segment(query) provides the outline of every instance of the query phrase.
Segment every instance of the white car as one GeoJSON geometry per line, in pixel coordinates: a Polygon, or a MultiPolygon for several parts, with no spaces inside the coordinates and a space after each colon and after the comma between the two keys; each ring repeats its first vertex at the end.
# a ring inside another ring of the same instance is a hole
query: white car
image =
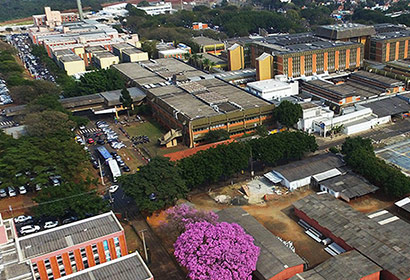
{"type": "Polygon", "coordinates": [[[113,185],[109,187],[109,192],[112,193],[113,193],[118,190],[119,186],[120,185],[113,185]]]}
{"type": "Polygon", "coordinates": [[[27,225],[29,226],[25,226],[21,227],[20,232],[21,235],[24,235],[34,233],[40,231],[40,226],[36,225],[27,225]]]}
{"type": "Polygon", "coordinates": [[[20,186],[18,189],[20,194],[26,194],[27,192],[26,188],[24,186],[20,186]]]}
{"type": "Polygon", "coordinates": [[[53,228],[57,226],[58,226],[59,222],[58,224],[58,221],[47,221],[46,223],[45,221],[44,228],[44,229],[48,229],[53,228]]]}
{"type": "Polygon", "coordinates": [[[16,223],[20,223],[25,222],[29,220],[32,220],[32,217],[31,216],[21,215],[19,216],[14,218],[14,222],[16,223]]]}

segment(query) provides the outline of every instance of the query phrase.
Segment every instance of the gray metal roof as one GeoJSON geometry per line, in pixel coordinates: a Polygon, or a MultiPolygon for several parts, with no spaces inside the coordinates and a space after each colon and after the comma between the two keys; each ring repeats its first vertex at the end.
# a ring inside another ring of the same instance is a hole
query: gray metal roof
{"type": "Polygon", "coordinates": [[[59,279],[63,280],[130,280],[143,280],[154,279],[151,273],[137,252],[132,254],[124,256],[120,258],[95,266],[61,278],[59,279]]]}
{"type": "Polygon", "coordinates": [[[395,115],[407,112],[410,112],[410,103],[404,99],[403,99],[398,96],[392,96],[390,97],[381,99],[370,102],[365,104],[360,104],[363,106],[372,109],[373,113],[379,117],[382,117],[395,115]]]}
{"type": "Polygon", "coordinates": [[[349,173],[322,181],[321,180],[320,184],[336,192],[340,192],[345,196],[350,199],[372,193],[378,190],[379,188],[373,185],[363,178],[357,175],[352,172],[349,173]]]}
{"type": "Polygon", "coordinates": [[[332,154],[328,153],[306,158],[302,160],[296,161],[285,165],[279,166],[274,168],[274,171],[278,172],[290,182],[301,179],[331,170],[332,169],[344,166],[344,162],[338,157],[332,154]]]}
{"type": "Polygon", "coordinates": [[[79,244],[89,241],[111,234],[119,232],[123,230],[115,216],[111,211],[103,214],[58,227],[22,237],[16,240],[21,251],[22,260],[29,259],[79,244]]]}
{"type": "Polygon", "coordinates": [[[379,217],[364,214],[355,210],[346,203],[327,194],[318,195],[314,194],[299,200],[292,205],[304,213],[313,220],[317,221],[320,226],[327,229],[335,235],[343,240],[350,246],[384,269],[391,273],[401,280],[407,280],[410,276],[410,252],[409,248],[410,240],[410,224],[398,218],[389,221],[393,215],[389,215],[382,221],[373,218],[379,217]]]}
{"type": "Polygon", "coordinates": [[[320,26],[317,29],[315,33],[318,36],[324,37],[333,40],[337,40],[353,38],[357,37],[368,36],[376,34],[376,32],[373,26],[368,26],[360,24],[354,23],[349,23],[345,24],[340,24],[320,26]]]}
{"type": "Polygon", "coordinates": [[[302,280],[300,279],[309,280],[330,280],[334,279],[341,280],[359,280],[367,276],[378,272],[382,270],[382,269],[374,263],[358,252],[354,250],[347,252],[340,255],[333,257],[309,271],[301,273],[289,279],[292,280],[302,280]]]}
{"type": "MultiPolygon", "coordinates": [[[[108,106],[113,106],[122,104],[120,101],[121,91],[123,90],[115,90],[111,91],[101,92],[100,94],[105,100],[108,106]]],[[[142,100],[146,97],[146,95],[143,91],[136,87],[130,87],[132,88],[127,88],[134,103],[142,100]]]]}
{"type": "Polygon", "coordinates": [[[64,108],[73,108],[81,106],[94,105],[100,104],[102,105],[104,101],[104,98],[100,95],[102,94],[96,93],[98,94],[94,94],[82,96],[73,97],[61,99],[59,100],[61,104],[62,104],[64,108]]]}
{"type": "Polygon", "coordinates": [[[287,268],[297,266],[305,263],[297,254],[293,252],[287,247],[274,235],[246,211],[239,207],[230,207],[232,208],[227,208],[218,212],[217,213],[221,221],[240,224],[249,235],[253,236],[255,245],[260,248],[260,254],[257,263],[257,272],[262,275],[265,279],[269,279],[276,275],[287,268]]]}

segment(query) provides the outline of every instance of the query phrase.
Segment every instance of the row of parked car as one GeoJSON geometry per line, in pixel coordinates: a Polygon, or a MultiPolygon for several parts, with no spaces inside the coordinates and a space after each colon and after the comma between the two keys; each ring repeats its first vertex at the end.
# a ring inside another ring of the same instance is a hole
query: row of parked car
{"type": "Polygon", "coordinates": [[[110,127],[108,123],[104,121],[97,121],[96,124],[97,128],[101,129],[102,133],[105,135],[105,139],[107,143],[109,143],[112,148],[118,150],[122,148],[126,147],[126,145],[118,139],[118,134],[112,129],[110,127]]]}
{"type": "Polygon", "coordinates": [[[21,34],[13,34],[7,37],[10,44],[14,46],[18,51],[18,55],[26,68],[34,78],[39,79],[47,80],[55,82],[55,78],[42,64],[39,58],[35,56],[31,53],[30,40],[29,36],[26,32],[21,34]]]}
{"type": "Polygon", "coordinates": [[[74,216],[70,216],[63,218],[60,224],[59,219],[53,218],[44,218],[36,219],[31,216],[23,215],[14,218],[14,222],[18,231],[21,236],[34,233],[43,230],[50,229],[56,227],[61,224],[67,224],[78,220],[78,218],[74,216]]]}
{"type": "MultiPolygon", "coordinates": [[[[22,185],[18,187],[9,186],[5,188],[0,188],[0,198],[4,198],[8,196],[10,197],[14,197],[18,194],[24,195],[27,194],[28,190],[32,186],[30,182],[23,185],[22,185]]],[[[61,184],[61,176],[57,175],[53,175],[49,176],[49,185],[52,186],[60,186],[61,184]]],[[[33,186],[34,191],[39,191],[44,187],[48,187],[45,185],[43,186],[42,184],[38,183],[33,186]]],[[[19,174],[17,174],[16,177],[19,177],[19,174]]],[[[0,182],[0,187],[2,183],[3,182],[0,182]]]]}
{"type": "Polygon", "coordinates": [[[13,99],[11,97],[8,89],[4,80],[0,79],[0,105],[4,105],[13,103],[13,99]]]}

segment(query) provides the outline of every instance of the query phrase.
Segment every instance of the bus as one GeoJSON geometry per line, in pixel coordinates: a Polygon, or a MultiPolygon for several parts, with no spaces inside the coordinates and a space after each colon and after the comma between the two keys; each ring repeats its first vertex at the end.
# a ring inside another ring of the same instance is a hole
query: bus
{"type": "Polygon", "coordinates": [[[97,146],[97,151],[98,155],[101,159],[102,160],[103,160],[106,164],[109,159],[112,159],[112,157],[108,150],[103,146],[99,146],[98,148],[97,146]]]}
{"type": "Polygon", "coordinates": [[[114,183],[118,182],[117,181],[117,178],[121,176],[121,172],[119,167],[117,161],[111,158],[112,159],[108,159],[107,163],[114,183]]]}

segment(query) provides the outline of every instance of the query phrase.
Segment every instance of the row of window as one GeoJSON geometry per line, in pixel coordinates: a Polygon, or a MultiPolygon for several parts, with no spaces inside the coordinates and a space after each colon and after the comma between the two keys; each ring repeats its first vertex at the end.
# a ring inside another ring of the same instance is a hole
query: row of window
{"type": "MultiPolygon", "coordinates": [[[[68,254],[72,272],[74,273],[78,271],[78,265],[75,259],[74,251],[70,251],[68,254]]],[[[57,255],[56,257],[59,270],[61,277],[66,275],[66,268],[64,265],[62,255],[57,255]]],[[[85,269],[89,267],[89,263],[87,255],[85,248],[80,248],[81,261],[85,269]]],[[[45,259],[44,263],[48,277],[48,279],[53,280],[54,276],[52,270],[50,259],[45,259]]],[[[108,242],[109,241],[105,240],[101,243],[103,244],[104,254],[107,262],[115,257],[110,255],[108,242]]],[[[96,265],[100,264],[100,257],[98,253],[97,244],[92,244],[91,247],[94,260],[96,265]]],[[[121,257],[121,253],[120,242],[118,236],[113,238],[116,254],[116,258],[121,257]]],[[[36,263],[34,263],[33,266],[34,275],[36,280],[40,280],[40,275],[38,267],[36,263]]]]}
{"type": "MultiPolygon", "coordinates": [[[[204,130],[215,129],[223,127],[229,125],[231,125],[239,123],[243,123],[244,121],[255,120],[259,119],[259,116],[254,116],[252,117],[246,117],[248,118],[238,120],[230,121],[227,123],[223,123],[210,126],[197,128],[193,129],[193,132],[203,131],[204,130]]],[[[261,118],[267,117],[269,115],[261,115],[261,118]]]]}

